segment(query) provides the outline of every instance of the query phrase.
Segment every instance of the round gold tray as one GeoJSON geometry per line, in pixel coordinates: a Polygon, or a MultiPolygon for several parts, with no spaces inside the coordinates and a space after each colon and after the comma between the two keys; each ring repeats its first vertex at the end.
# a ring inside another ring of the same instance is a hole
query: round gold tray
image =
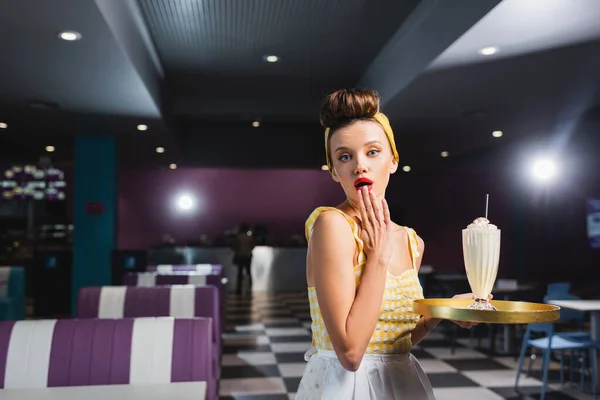
{"type": "Polygon", "coordinates": [[[504,324],[525,324],[532,323],[553,322],[558,320],[560,316],[560,307],[554,305],[513,301],[491,300],[490,303],[497,308],[497,311],[473,310],[465,308],[475,301],[471,299],[433,298],[431,299],[415,300],[413,304],[413,309],[415,313],[426,316],[437,318],[452,320],[472,322],[504,324]]]}

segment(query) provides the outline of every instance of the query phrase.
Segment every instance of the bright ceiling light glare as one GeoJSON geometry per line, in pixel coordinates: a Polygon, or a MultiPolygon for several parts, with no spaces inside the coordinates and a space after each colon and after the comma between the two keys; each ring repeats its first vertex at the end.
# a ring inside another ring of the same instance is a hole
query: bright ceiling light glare
{"type": "Polygon", "coordinates": [[[46,146],[45,148],[46,152],[49,152],[50,153],[55,151],[55,147],[53,146],[46,146]]]}
{"type": "Polygon", "coordinates": [[[498,138],[502,137],[503,136],[503,132],[498,130],[497,131],[493,131],[492,133],[493,137],[498,138]]]}
{"type": "Polygon", "coordinates": [[[275,55],[266,55],[264,58],[264,60],[270,63],[275,63],[279,61],[279,57],[275,55]]]}
{"type": "Polygon", "coordinates": [[[191,210],[194,206],[194,199],[189,195],[180,195],[177,199],[177,206],[180,210],[187,211],[191,210]]]}
{"type": "Polygon", "coordinates": [[[411,171],[411,167],[407,165],[403,166],[402,170],[405,172],[409,172],[411,171]]]}
{"type": "Polygon", "coordinates": [[[157,153],[164,153],[165,151],[166,150],[162,147],[157,147],[156,150],[157,153]]]}
{"type": "Polygon", "coordinates": [[[141,124],[137,126],[137,130],[140,131],[146,131],[148,129],[147,125],[141,124]]]}
{"type": "Polygon", "coordinates": [[[60,33],[59,32],[59,36],[62,40],[69,41],[76,41],[81,39],[82,37],[83,36],[79,33],[74,31],[64,31],[60,33]]]}
{"type": "Polygon", "coordinates": [[[252,124],[253,127],[256,128],[260,127],[260,122],[258,121],[253,121],[252,124]]]}
{"type": "Polygon", "coordinates": [[[445,158],[449,156],[449,152],[447,151],[442,151],[441,153],[441,157],[444,157],[445,158]]]}
{"type": "Polygon", "coordinates": [[[321,168],[321,170],[326,171],[328,171],[329,170],[328,165],[322,165],[321,168]]]}
{"type": "Polygon", "coordinates": [[[172,162],[169,166],[169,168],[173,170],[177,168],[177,164],[173,163],[172,162]]]}
{"type": "Polygon", "coordinates": [[[1,122],[0,123],[0,129],[7,129],[8,126],[7,123],[1,122]]]}
{"type": "Polygon", "coordinates": [[[540,181],[547,181],[551,179],[556,175],[557,169],[555,162],[553,160],[546,158],[542,158],[533,162],[532,167],[532,174],[534,178],[540,181]]]}
{"type": "Polygon", "coordinates": [[[498,52],[498,48],[493,46],[487,46],[489,47],[485,47],[479,50],[479,52],[481,55],[488,56],[492,55],[498,52]]]}

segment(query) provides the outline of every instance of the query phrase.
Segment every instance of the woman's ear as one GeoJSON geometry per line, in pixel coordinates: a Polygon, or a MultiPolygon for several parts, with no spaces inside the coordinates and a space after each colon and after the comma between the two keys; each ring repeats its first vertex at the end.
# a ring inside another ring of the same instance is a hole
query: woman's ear
{"type": "Polygon", "coordinates": [[[394,174],[397,170],[399,165],[397,160],[395,159],[393,159],[392,162],[392,164],[390,168],[390,174],[394,174]]]}
{"type": "Polygon", "coordinates": [[[330,173],[333,180],[338,183],[340,182],[340,180],[336,173],[334,168],[332,166],[330,172],[330,173]]]}

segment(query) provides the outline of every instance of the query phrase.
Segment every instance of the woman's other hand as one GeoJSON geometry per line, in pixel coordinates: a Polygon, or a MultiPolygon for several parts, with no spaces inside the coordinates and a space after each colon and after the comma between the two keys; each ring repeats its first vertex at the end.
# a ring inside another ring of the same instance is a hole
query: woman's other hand
{"type": "MultiPolygon", "coordinates": [[[[463,321],[451,320],[451,322],[452,322],[463,328],[468,329],[469,329],[479,324],[475,322],[463,321]]],[[[453,298],[460,299],[475,299],[475,295],[472,293],[465,293],[463,294],[458,294],[454,296],[453,297],[453,298]]],[[[493,297],[492,293],[488,296],[488,300],[491,300],[493,297]]]]}

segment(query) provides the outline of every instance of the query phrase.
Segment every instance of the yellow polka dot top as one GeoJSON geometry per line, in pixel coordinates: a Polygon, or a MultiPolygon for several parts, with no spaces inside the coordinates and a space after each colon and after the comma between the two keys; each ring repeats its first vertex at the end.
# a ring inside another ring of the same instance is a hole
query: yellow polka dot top
{"type": "MultiPolygon", "coordinates": [[[[421,315],[413,313],[412,306],[414,300],[423,298],[423,292],[418,277],[418,272],[416,268],[416,261],[419,256],[417,234],[413,229],[405,227],[408,234],[413,265],[413,269],[408,270],[399,276],[395,276],[388,272],[378,322],[366,350],[366,354],[403,354],[411,351],[411,332],[415,327],[421,315]]],[[[358,249],[358,264],[354,267],[356,283],[358,287],[366,260],[366,255],[363,250],[363,243],[359,236],[359,227],[354,219],[337,208],[329,207],[319,207],[312,212],[305,224],[306,239],[310,242],[313,226],[319,216],[323,211],[334,210],[342,214],[350,224],[358,249]]],[[[319,307],[315,287],[308,287],[308,294],[310,305],[312,337],[312,345],[318,349],[329,350],[334,350],[326,329],[319,307]]]]}

